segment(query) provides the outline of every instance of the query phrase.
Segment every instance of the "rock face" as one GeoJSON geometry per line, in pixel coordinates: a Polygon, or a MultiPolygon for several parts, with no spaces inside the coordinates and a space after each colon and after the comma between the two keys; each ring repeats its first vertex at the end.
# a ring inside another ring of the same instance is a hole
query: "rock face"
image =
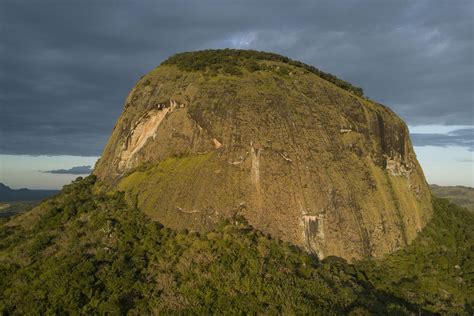
{"type": "Polygon", "coordinates": [[[238,74],[227,74],[221,71],[188,71],[177,65],[162,65],[144,76],[128,95],[124,110],[94,171],[105,187],[125,191],[128,200],[153,218],[172,228],[207,231],[222,219],[238,214],[244,216],[251,225],[276,237],[302,247],[322,257],[336,255],[350,260],[390,253],[408,244],[432,217],[430,192],[412,148],[406,124],[389,109],[345,90],[300,67],[277,61],[258,59],[258,70],[239,69],[238,74]]]}

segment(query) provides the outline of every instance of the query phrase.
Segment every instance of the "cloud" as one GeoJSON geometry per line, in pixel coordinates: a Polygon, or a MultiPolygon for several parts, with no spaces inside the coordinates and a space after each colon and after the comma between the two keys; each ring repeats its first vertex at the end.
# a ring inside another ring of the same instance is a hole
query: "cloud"
{"type": "Polygon", "coordinates": [[[84,175],[89,174],[93,171],[92,170],[91,166],[76,166],[69,169],[59,169],[55,170],[43,171],[44,173],[59,174],[65,174],[80,175],[84,175]]]}
{"type": "Polygon", "coordinates": [[[99,156],[121,111],[125,97],[139,78],[176,52],[212,48],[237,47],[273,51],[309,63],[362,87],[368,96],[391,107],[412,125],[428,124],[473,126],[474,46],[473,2],[468,0],[445,2],[433,0],[381,2],[377,0],[345,1],[304,1],[292,2],[280,0],[264,1],[239,0],[235,1],[135,1],[93,2],[46,0],[36,3],[22,1],[4,0],[0,16],[2,23],[2,40],[0,44],[0,154],[62,154],[99,156]]]}
{"type": "MultiPolygon", "coordinates": [[[[465,147],[469,149],[470,151],[474,151],[474,128],[467,128],[463,129],[459,129],[449,132],[445,134],[429,133],[412,133],[411,136],[414,146],[432,146],[445,147],[454,146],[465,147]]],[[[464,160],[463,162],[469,162],[464,160]]]]}

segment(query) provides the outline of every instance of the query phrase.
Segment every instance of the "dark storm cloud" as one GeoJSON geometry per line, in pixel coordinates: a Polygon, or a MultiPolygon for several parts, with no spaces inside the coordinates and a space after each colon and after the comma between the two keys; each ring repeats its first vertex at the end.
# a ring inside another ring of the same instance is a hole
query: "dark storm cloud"
{"type": "MultiPolygon", "coordinates": [[[[454,146],[467,147],[470,151],[474,151],[474,128],[469,128],[465,129],[460,129],[452,131],[446,134],[432,134],[412,133],[411,136],[414,146],[434,146],[443,147],[454,146]]],[[[461,162],[467,162],[466,160],[461,162]]]]}
{"type": "Polygon", "coordinates": [[[473,113],[473,5],[471,1],[325,1],[130,1],[41,1],[3,0],[0,4],[0,88],[0,153],[19,154],[50,154],[99,155],[121,111],[124,98],[136,81],[145,73],[175,52],[211,48],[236,47],[274,51],[312,64],[364,88],[368,96],[391,107],[412,125],[429,124],[473,125],[473,113]]]}
{"type": "Polygon", "coordinates": [[[90,165],[88,166],[79,166],[73,167],[69,169],[61,169],[45,171],[41,171],[44,173],[59,174],[66,174],[79,175],[83,175],[90,174],[92,171],[92,169],[90,165]]]}

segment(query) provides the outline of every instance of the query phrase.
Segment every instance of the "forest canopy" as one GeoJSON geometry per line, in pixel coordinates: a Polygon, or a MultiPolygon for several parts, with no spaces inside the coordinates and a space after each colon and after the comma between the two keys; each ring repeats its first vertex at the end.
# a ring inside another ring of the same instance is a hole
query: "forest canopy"
{"type": "Polygon", "coordinates": [[[378,260],[368,260],[351,264],[337,257],[329,257],[321,261],[298,248],[275,239],[253,228],[242,218],[236,217],[223,222],[214,230],[201,234],[185,231],[174,231],[152,221],[142,212],[126,204],[122,193],[104,194],[94,189],[96,177],[90,176],[66,186],[61,194],[44,202],[32,211],[9,220],[4,219],[0,226],[0,308],[3,314],[40,314],[99,313],[128,314],[176,313],[209,314],[215,313],[248,314],[262,313],[279,314],[308,314],[317,311],[323,314],[356,314],[365,313],[405,315],[434,313],[473,314],[474,245],[474,214],[441,199],[434,199],[434,218],[410,246],[378,260]]]}

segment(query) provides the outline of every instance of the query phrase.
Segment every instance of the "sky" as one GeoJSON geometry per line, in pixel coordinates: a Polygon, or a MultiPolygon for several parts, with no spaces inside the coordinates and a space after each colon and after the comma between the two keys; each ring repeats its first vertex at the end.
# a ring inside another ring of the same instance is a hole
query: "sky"
{"type": "Polygon", "coordinates": [[[363,88],[367,96],[390,107],[408,123],[416,152],[429,183],[474,186],[474,1],[407,1],[354,0],[338,1],[266,1],[216,0],[184,1],[44,0],[40,1],[0,0],[0,181],[14,188],[58,188],[78,176],[76,167],[69,175],[64,171],[74,167],[93,166],[100,154],[122,109],[125,97],[140,77],[177,52],[226,47],[272,51],[315,66],[363,88]]]}

